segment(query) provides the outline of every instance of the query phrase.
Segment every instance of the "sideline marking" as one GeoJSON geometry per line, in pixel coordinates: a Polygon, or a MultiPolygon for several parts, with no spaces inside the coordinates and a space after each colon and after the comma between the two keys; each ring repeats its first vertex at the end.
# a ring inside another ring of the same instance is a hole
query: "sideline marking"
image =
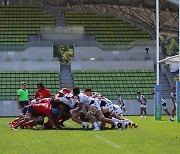
{"type": "Polygon", "coordinates": [[[106,139],[98,135],[95,135],[95,137],[109,144],[115,148],[120,149],[122,148],[118,145],[109,140],[106,139]]]}

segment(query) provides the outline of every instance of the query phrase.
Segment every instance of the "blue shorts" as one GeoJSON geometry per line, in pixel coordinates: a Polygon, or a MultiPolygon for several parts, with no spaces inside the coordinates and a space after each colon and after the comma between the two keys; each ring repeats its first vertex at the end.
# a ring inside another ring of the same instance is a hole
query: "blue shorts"
{"type": "Polygon", "coordinates": [[[28,101],[19,101],[21,106],[23,107],[21,108],[23,108],[28,105],[28,101]]]}
{"type": "Polygon", "coordinates": [[[32,105],[28,107],[27,112],[28,113],[32,113],[30,114],[35,115],[34,111],[34,107],[32,105]]]}

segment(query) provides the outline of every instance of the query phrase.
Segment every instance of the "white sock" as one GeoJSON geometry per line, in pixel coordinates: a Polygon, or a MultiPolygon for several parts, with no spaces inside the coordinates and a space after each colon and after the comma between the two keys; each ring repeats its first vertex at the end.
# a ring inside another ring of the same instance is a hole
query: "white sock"
{"type": "Polygon", "coordinates": [[[97,122],[94,122],[93,125],[96,129],[98,126],[97,122]]]}
{"type": "Polygon", "coordinates": [[[87,125],[84,121],[82,124],[82,126],[86,126],[87,125]]]}
{"type": "Polygon", "coordinates": [[[100,121],[97,122],[97,123],[100,128],[102,122],[100,121]]]}

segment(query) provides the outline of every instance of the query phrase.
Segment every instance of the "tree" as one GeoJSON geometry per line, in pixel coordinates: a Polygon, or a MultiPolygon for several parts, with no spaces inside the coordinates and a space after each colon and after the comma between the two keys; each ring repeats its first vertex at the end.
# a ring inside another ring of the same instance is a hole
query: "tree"
{"type": "Polygon", "coordinates": [[[55,48],[54,49],[54,56],[59,57],[60,62],[62,63],[60,64],[70,64],[73,56],[73,47],[71,46],[59,46],[55,48]]]}
{"type": "Polygon", "coordinates": [[[161,33],[160,38],[162,49],[162,53],[166,56],[168,55],[169,56],[177,54],[178,50],[178,37],[174,36],[164,35],[166,34],[162,34],[161,33]]]}
{"type": "Polygon", "coordinates": [[[178,45],[178,44],[174,38],[170,41],[172,42],[170,44],[167,48],[167,54],[170,55],[176,55],[179,49],[177,48],[179,48],[178,45]]]}

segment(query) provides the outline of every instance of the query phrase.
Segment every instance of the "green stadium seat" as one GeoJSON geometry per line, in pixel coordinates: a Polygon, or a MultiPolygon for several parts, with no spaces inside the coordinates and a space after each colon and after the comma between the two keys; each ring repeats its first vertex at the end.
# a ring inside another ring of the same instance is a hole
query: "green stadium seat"
{"type": "Polygon", "coordinates": [[[142,93],[147,95],[148,98],[151,91],[152,92],[154,88],[155,81],[155,77],[151,74],[154,74],[152,70],[147,70],[149,71],[143,70],[117,70],[113,70],[107,71],[109,70],[105,70],[93,71],[87,70],[85,71],[72,71],[74,83],[74,86],[78,86],[80,89],[84,90],[85,87],[90,87],[95,91],[99,92],[110,99],[116,99],[116,95],[120,93],[121,94],[123,95],[125,99],[132,99],[136,98],[136,93],[137,91],[141,91],[142,93]],[[77,75],[81,77],[78,77],[80,80],[77,81],[77,75]]]}
{"type": "Polygon", "coordinates": [[[25,71],[27,70],[21,71],[10,71],[6,70],[8,71],[0,71],[0,100],[15,100],[16,98],[16,94],[17,90],[21,87],[21,82],[23,81],[27,82],[28,85],[27,88],[29,92],[29,98],[33,98],[35,94],[35,89],[36,91],[37,86],[36,86],[39,81],[42,81],[45,86],[51,90],[51,94],[53,95],[57,93],[58,92],[60,88],[59,73],[58,71],[25,71]],[[45,78],[41,76],[46,76],[45,78]]]}

